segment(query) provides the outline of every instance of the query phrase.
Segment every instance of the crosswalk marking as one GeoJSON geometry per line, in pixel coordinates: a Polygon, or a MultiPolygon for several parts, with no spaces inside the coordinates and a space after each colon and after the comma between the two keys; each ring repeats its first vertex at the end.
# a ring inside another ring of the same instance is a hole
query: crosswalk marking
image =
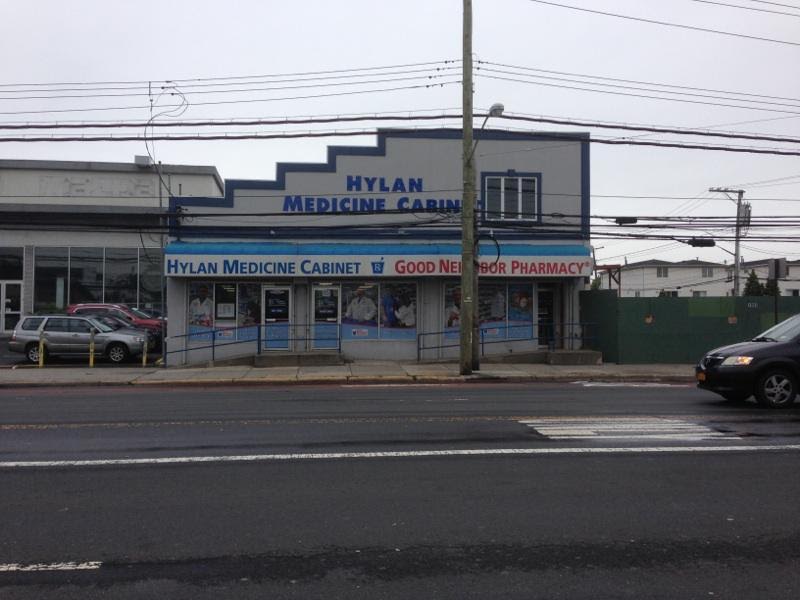
{"type": "Polygon", "coordinates": [[[61,571],[92,570],[99,569],[103,563],[96,561],[90,561],[88,562],[70,562],[48,563],[33,563],[29,564],[13,563],[0,564],[0,572],[24,572],[47,571],[61,571]]]}
{"type": "Polygon", "coordinates": [[[536,432],[553,440],[569,440],[573,439],[590,440],[618,440],[622,439],[641,440],[648,439],[686,441],[698,441],[718,439],[741,439],[736,435],[718,431],[704,425],[678,419],[655,417],[636,418],[615,417],[611,418],[547,418],[518,421],[536,432]]]}

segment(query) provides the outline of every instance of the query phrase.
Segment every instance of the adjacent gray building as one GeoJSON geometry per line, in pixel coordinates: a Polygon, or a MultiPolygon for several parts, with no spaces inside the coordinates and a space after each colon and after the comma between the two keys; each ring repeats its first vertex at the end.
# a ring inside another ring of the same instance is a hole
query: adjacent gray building
{"type": "Polygon", "coordinates": [[[214,167],[173,165],[161,165],[161,176],[147,158],[138,157],[136,163],[73,162],[65,161],[0,160],[0,334],[11,330],[21,314],[60,311],[75,302],[118,302],[146,308],[160,308],[162,304],[162,235],[160,229],[164,222],[170,194],[213,196],[223,194],[223,183],[214,167]]]}

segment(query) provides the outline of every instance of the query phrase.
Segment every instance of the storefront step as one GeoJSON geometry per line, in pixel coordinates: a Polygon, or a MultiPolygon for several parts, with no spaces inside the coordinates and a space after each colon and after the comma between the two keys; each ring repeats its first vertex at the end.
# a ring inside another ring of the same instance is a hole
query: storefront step
{"type": "Polygon", "coordinates": [[[595,365],[602,364],[602,353],[597,351],[589,350],[556,350],[552,351],[544,350],[531,352],[518,352],[499,355],[492,355],[483,357],[482,361],[488,363],[516,363],[539,364],[562,365],[595,365]]]}
{"type": "Polygon", "coordinates": [[[602,364],[602,352],[591,350],[557,350],[548,352],[547,363],[551,365],[598,365],[602,364]]]}
{"type": "Polygon", "coordinates": [[[301,366],[324,366],[345,364],[345,360],[341,353],[333,351],[331,352],[319,351],[317,352],[293,353],[263,353],[253,357],[253,366],[258,367],[301,366]]]}

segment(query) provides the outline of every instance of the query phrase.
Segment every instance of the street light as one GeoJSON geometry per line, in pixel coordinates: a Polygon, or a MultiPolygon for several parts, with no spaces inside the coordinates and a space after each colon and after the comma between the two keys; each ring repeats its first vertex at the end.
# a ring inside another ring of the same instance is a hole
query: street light
{"type": "MultiPolygon", "coordinates": [[[[475,211],[475,190],[474,185],[471,189],[471,196],[470,200],[473,212],[472,223],[472,243],[474,247],[474,254],[471,267],[473,287],[472,322],[472,342],[470,352],[472,370],[480,370],[480,342],[479,293],[479,270],[476,266],[479,261],[479,216],[475,211]]],[[[480,139],[475,139],[469,156],[464,166],[465,172],[464,177],[474,182],[475,176],[475,170],[474,155],[480,139]]],[[[493,103],[486,115],[480,128],[479,133],[483,131],[490,117],[500,117],[503,113],[505,106],[501,103],[493,103]]],[[[462,272],[466,263],[462,262],[462,272]]]]}
{"type": "MultiPolygon", "coordinates": [[[[473,101],[472,0],[463,0],[462,90],[462,178],[463,190],[461,214],[461,302],[459,318],[460,332],[460,345],[459,370],[461,375],[470,375],[473,370],[479,369],[478,318],[478,297],[476,259],[476,235],[477,221],[475,215],[475,172],[473,159],[477,143],[473,143],[473,101]]],[[[504,105],[495,102],[491,107],[480,129],[482,130],[490,116],[499,116],[504,111],[504,105]]]]}

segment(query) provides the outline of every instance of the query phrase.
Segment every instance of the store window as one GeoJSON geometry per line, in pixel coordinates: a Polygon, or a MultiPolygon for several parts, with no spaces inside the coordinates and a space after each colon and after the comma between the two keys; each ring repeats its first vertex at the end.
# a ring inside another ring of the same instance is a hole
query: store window
{"type": "Polygon", "coordinates": [[[538,176],[490,176],[485,178],[485,209],[484,218],[488,221],[538,221],[538,189],[539,183],[538,176]]]}
{"type": "Polygon", "coordinates": [[[163,266],[162,257],[162,252],[160,248],[139,248],[139,289],[138,306],[145,309],[152,308],[163,310],[162,295],[162,284],[163,280],[162,273],[163,266]]]}
{"type": "Polygon", "coordinates": [[[381,304],[381,324],[380,335],[381,339],[398,340],[409,340],[416,339],[417,307],[417,289],[416,284],[403,282],[389,282],[380,284],[381,304]]]}
{"type": "Polygon", "coordinates": [[[0,247],[0,280],[23,280],[23,247],[0,247]]]}
{"type": "MultiPolygon", "coordinates": [[[[533,286],[529,283],[487,283],[479,284],[478,310],[482,341],[487,342],[505,340],[533,339],[533,286]]],[[[461,312],[461,289],[459,284],[451,283],[444,285],[444,312],[445,338],[451,340],[458,338],[461,312]]]]}
{"type": "Polygon", "coordinates": [[[135,305],[137,301],[138,279],[138,253],[137,248],[106,248],[105,253],[105,302],[129,304],[135,305]]]}
{"type": "Polygon", "coordinates": [[[258,336],[258,326],[261,322],[261,284],[255,283],[238,283],[237,308],[237,327],[239,328],[237,333],[239,341],[252,340],[256,340],[258,336]]]}
{"type": "MultiPolygon", "coordinates": [[[[34,251],[34,310],[39,312],[61,310],[70,304],[89,302],[120,303],[139,307],[161,309],[162,252],[160,248],[36,247],[34,251]]],[[[22,249],[0,249],[0,280],[4,271],[18,279],[22,279],[22,249]]]]}
{"type": "Polygon", "coordinates": [[[373,339],[396,340],[415,340],[417,332],[417,287],[415,283],[401,282],[353,282],[341,284],[342,340],[366,340],[373,339]]]}
{"type": "Polygon", "coordinates": [[[216,283],[214,287],[214,319],[213,326],[216,331],[216,337],[219,339],[226,339],[230,340],[236,338],[237,316],[236,318],[237,302],[237,287],[235,283],[216,283]]]}
{"type": "Polygon", "coordinates": [[[342,308],[342,340],[352,340],[377,339],[379,335],[378,322],[379,313],[378,304],[379,291],[377,283],[343,283],[341,296],[342,308]]]}
{"type": "Polygon", "coordinates": [[[88,302],[103,302],[103,248],[78,248],[72,247],[69,254],[69,304],[88,302]]]}
{"type": "Polygon", "coordinates": [[[506,323],[507,305],[507,290],[505,284],[492,284],[483,284],[479,285],[478,307],[479,320],[482,340],[506,339],[507,335],[506,323]]]}
{"type": "Polygon", "coordinates": [[[190,341],[210,341],[212,336],[210,332],[214,325],[214,286],[213,282],[191,281],[188,286],[189,297],[187,315],[187,331],[190,341]]]}
{"type": "Polygon", "coordinates": [[[508,339],[531,339],[533,336],[533,290],[531,284],[509,284],[508,289],[509,306],[508,309],[508,339]]]}
{"type": "Polygon", "coordinates": [[[448,283],[444,285],[444,296],[443,319],[445,330],[445,339],[450,340],[458,338],[460,325],[462,292],[460,284],[454,283],[448,283]]]}
{"type": "Polygon", "coordinates": [[[35,251],[34,264],[34,312],[61,312],[67,307],[68,277],[68,247],[37,247],[35,251]]]}

